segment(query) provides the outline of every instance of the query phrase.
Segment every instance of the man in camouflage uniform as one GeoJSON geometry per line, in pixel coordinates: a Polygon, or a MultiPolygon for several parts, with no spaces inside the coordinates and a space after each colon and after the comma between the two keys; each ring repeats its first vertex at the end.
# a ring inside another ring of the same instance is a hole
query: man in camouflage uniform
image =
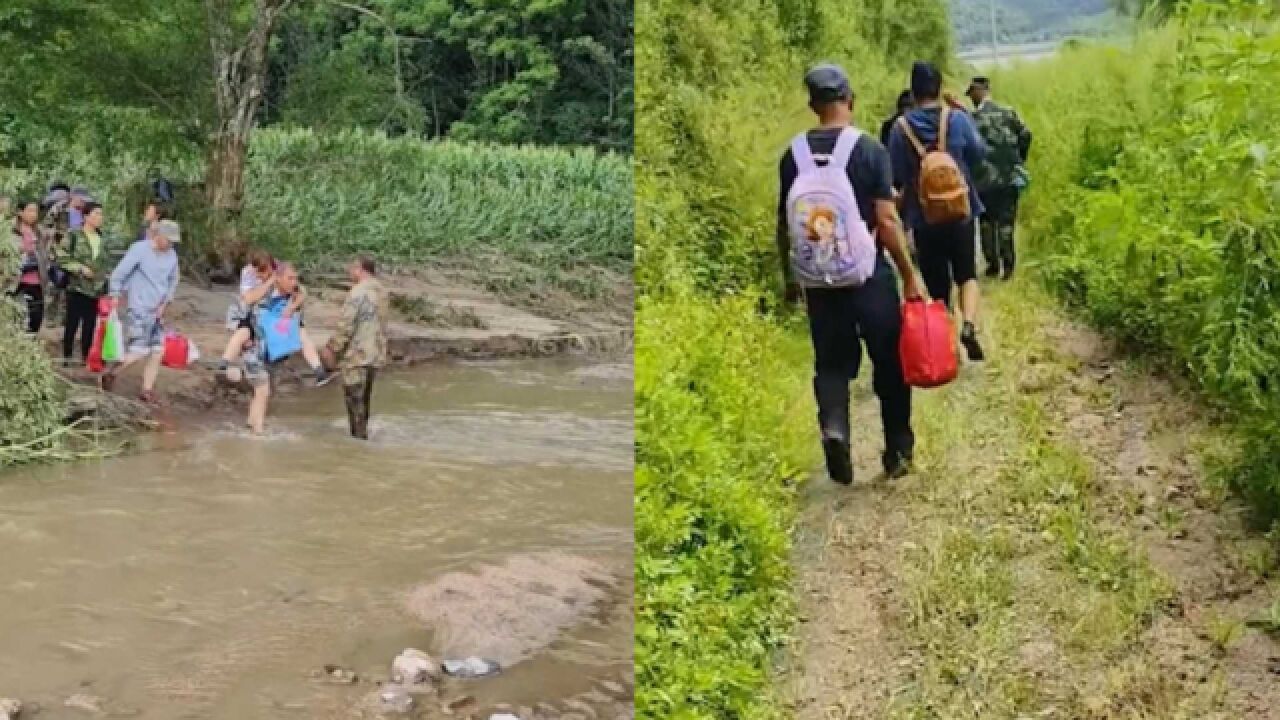
{"type": "Polygon", "coordinates": [[[367,439],[371,397],[376,370],[385,364],[387,357],[386,325],[389,314],[389,298],[385,288],[376,276],[376,267],[372,258],[363,255],[349,266],[348,271],[354,284],[344,304],[340,326],[326,346],[323,354],[327,365],[336,366],[341,369],[351,434],[356,438],[367,439]]]}
{"type": "Polygon", "coordinates": [[[986,262],[986,275],[990,277],[1000,274],[1003,265],[1003,278],[1007,279],[1013,272],[1016,260],[1014,241],[1017,206],[1025,176],[1023,166],[1027,159],[1032,137],[1019,115],[1011,108],[997,104],[990,99],[990,83],[986,77],[974,77],[966,93],[976,107],[973,116],[978,131],[987,147],[987,154],[976,175],[975,180],[985,211],[981,219],[981,236],[983,252],[986,262]]]}

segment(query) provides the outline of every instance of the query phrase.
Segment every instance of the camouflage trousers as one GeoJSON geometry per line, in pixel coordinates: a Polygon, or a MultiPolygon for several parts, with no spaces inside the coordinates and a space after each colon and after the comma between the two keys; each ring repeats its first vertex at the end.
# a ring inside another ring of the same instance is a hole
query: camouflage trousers
{"type": "Polygon", "coordinates": [[[981,217],[980,229],[982,249],[986,264],[987,274],[992,275],[999,273],[1002,269],[1006,276],[1013,272],[1016,262],[1015,237],[1016,219],[1019,194],[1015,187],[988,190],[980,195],[985,211],[981,217]]]}
{"type": "Polygon", "coordinates": [[[356,438],[367,440],[372,392],[376,371],[371,366],[342,370],[345,399],[351,435],[356,438]]]}

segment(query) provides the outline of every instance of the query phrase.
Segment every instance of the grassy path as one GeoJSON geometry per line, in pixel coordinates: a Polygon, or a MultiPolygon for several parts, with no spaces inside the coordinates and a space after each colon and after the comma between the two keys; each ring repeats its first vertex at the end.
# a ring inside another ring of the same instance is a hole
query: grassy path
{"type": "Polygon", "coordinates": [[[802,622],[780,684],[800,720],[846,718],[1185,718],[1280,719],[1280,589],[1274,543],[1245,534],[1232,505],[1201,465],[1226,442],[1175,388],[1128,364],[1095,334],[1065,319],[1032,278],[988,288],[984,321],[989,362],[964,368],[958,381],[945,389],[916,395],[917,472],[896,484],[875,477],[880,440],[875,401],[865,380],[858,381],[857,482],[845,489],[819,477],[804,490],[795,546],[796,592],[802,622]]]}

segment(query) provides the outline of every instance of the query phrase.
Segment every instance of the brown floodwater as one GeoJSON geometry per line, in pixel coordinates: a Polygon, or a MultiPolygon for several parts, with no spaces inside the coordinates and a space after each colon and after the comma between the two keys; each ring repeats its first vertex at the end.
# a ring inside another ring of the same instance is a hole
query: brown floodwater
{"type": "Polygon", "coordinates": [[[239,416],[179,419],[132,455],[98,463],[25,469],[0,475],[0,695],[40,705],[39,718],[84,718],[87,713],[64,704],[76,694],[92,698],[107,717],[245,719],[356,717],[402,648],[415,647],[437,656],[498,655],[511,666],[490,679],[446,682],[439,694],[420,697],[421,716],[438,717],[441,705],[470,695],[469,711],[483,718],[499,702],[517,708],[601,696],[602,685],[629,699],[632,650],[632,400],[630,366],[546,361],[513,361],[428,367],[386,374],[376,387],[371,442],[347,439],[340,388],[333,386],[282,398],[273,406],[267,438],[250,438],[239,429],[239,416]],[[363,678],[355,685],[330,684],[313,677],[327,663],[352,669],[363,678]]]}

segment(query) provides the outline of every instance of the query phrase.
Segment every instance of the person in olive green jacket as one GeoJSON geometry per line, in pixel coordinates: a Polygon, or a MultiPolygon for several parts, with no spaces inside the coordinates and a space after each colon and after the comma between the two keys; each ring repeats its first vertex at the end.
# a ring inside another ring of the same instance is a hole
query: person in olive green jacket
{"type": "Polygon", "coordinates": [[[80,334],[81,361],[87,359],[93,341],[98,315],[98,299],[104,294],[109,257],[101,229],[104,218],[101,204],[90,202],[83,207],[83,226],[70,232],[65,244],[59,251],[58,264],[70,276],[66,291],[66,316],[62,346],[64,362],[70,366],[77,330],[80,334]]]}
{"type": "Polygon", "coordinates": [[[351,434],[356,438],[367,439],[371,397],[376,370],[385,364],[387,357],[386,325],[389,314],[389,300],[386,290],[377,277],[374,259],[362,255],[347,269],[354,284],[343,306],[341,324],[326,346],[323,355],[326,364],[341,368],[351,434]]]}

